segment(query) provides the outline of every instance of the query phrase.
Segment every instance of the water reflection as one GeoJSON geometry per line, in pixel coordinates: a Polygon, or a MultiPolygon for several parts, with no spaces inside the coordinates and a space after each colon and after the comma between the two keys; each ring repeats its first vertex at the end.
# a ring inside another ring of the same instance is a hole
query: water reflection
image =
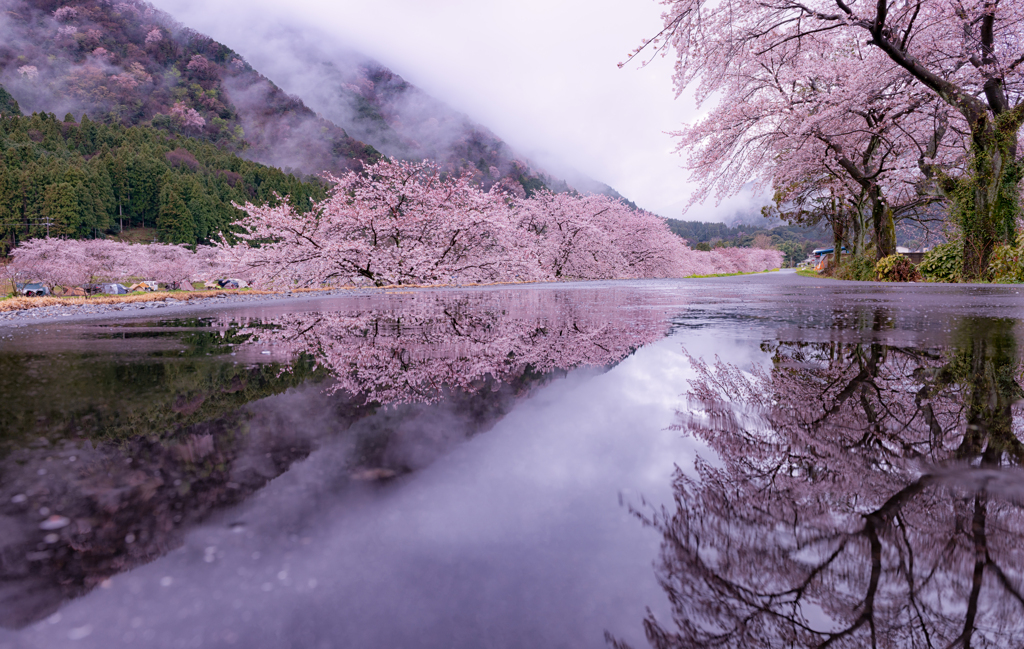
{"type": "MultiPolygon", "coordinates": [[[[706,443],[715,453],[674,476],[675,507],[637,513],[644,522],[662,532],[663,542],[657,574],[674,610],[671,621],[648,615],[644,628],[653,647],[972,647],[1015,645],[1024,631],[1022,576],[1024,569],[1024,486],[1020,376],[1021,367],[1013,320],[984,318],[960,318],[948,345],[920,349],[878,343],[766,343],[772,366],[745,373],[727,363],[690,358],[698,377],[691,382],[689,409],[678,416],[678,428],[706,443]]],[[[871,326],[880,330],[888,316],[879,311],[871,326]]]]}
{"type": "Polygon", "coordinates": [[[345,312],[294,313],[263,320],[257,326],[243,330],[250,338],[247,344],[315,357],[334,376],[333,390],[343,390],[381,404],[434,401],[453,391],[475,392],[487,386],[518,381],[525,375],[541,376],[558,369],[615,364],[641,346],[667,334],[665,308],[646,305],[629,293],[610,290],[569,293],[539,291],[495,292],[468,294],[418,294],[388,307],[345,312]]]}
{"type": "Polygon", "coordinates": [[[217,510],[238,504],[311,453],[325,438],[348,438],[344,474],[353,485],[387,480],[424,467],[460,441],[489,428],[534,389],[578,365],[610,366],[668,331],[664,309],[645,307],[623,292],[593,292],[570,299],[561,291],[530,293],[421,293],[405,300],[338,302],[335,311],[293,312],[259,317],[237,313],[210,318],[81,327],[73,336],[66,325],[60,336],[38,336],[21,348],[7,346],[0,355],[0,419],[3,423],[0,466],[0,626],[18,628],[51,614],[69,598],[81,596],[115,575],[160,557],[181,544],[187,532],[217,510]]]}

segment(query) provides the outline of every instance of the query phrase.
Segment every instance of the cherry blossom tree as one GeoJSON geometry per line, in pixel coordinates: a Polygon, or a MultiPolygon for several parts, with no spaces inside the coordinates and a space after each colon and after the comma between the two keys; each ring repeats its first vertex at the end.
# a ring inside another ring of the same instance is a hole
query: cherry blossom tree
{"type": "MultiPolygon", "coordinates": [[[[749,97],[732,93],[737,79],[758,64],[793,46],[807,43],[810,50],[821,39],[834,44],[834,55],[841,60],[846,52],[876,49],[885,58],[867,57],[848,79],[846,88],[855,110],[869,109],[878,80],[901,70],[918,87],[957,113],[968,133],[963,169],[944,165],[941,161],[922,160],[922,169],[937,179],[940,187],[953,204],[964,237],[965,275],[973,278],[983,274],[995,242],[1011,238],[1019,207],[1019,183],[1022,173],[1017,143],[1024,117],[1024,5],[998,0],[921,0],[915,3],[886,0],[862,5],[841,0],[783,0],[766,4],[755,0],[666,0],[665,28],[649,45],[674,50],[678,55],[674,79],[679,92],[696,81],[698,101],[714,96],[737,110],[749,97]]],[[[901,113],[912,108],[918,93],[908,92],[901,96],[901,113]]],[[[742,128],[742,120],[720,122],[721,129],[742,128]]]]}
{"type": "Polygon", "coordinates": [[[11,252],[12,261],[8,266],[9,272],[23,282],[41,282],[51,291],[57,286],[77,286],[90,280],[88,264],[77,241],[52,238],[26,240],[11,252]]]}
{"type": "MultiPolygon", "coordinates": [[[[734,74],[727,94],[747,98],[743,103],[720,102],[705,119],[678,133],[680,150],[689,153],[689,166],[703,183],[690,202],[704,200],[713,190],[719,198],[740,191],[752,178],[758,186],[770,185],[785,217],[801,222],[808,207],[821,215],[822,202],[837,198],[846,205],[839,213],[852,215],[853,249],[858,253],[863,247],[858,239],[870,230],[877,259],[895,253],[895,218],[928,201],[920,195],[921,159],[951,158],[947,142],[956,131],[944,127],[937,132],[930,117],[938,108],[944,124],[950,119],[947,111],[920,89],[907,74],[889,65],[886,57],[876,49],[860,47],[856,41],[843,45],[830,35],[810,35],[803,39],[784,43],[758,57],[750,56],[734,74]],[[857,86],[854,81],[863,67],[881,68],[889,73],[874,76],[874,87],[857,86]]],[[[838,240],[845,224],[836,224],[838,240]]]]}
{"type": "Polygon", "coordinates": [[[529,261],[530,248],[514,238],[510,212],[500,194],[484,193],[470,184],[470,177],[445,175],[434,164],[391,161],[368,166],[364,173],[350,172],[341,178],[327,177],[334,187],[329,198],[307,215],[296,214],[287,204],[276,207],[241,206],[249,216],[241,223],[249,231],[238,238],[254,247],[223,248],[236,256],[240,265],[249,268],[255,280],[268,285],[316,286],[324,283],[425,284],[499,281],[516,275],[526,279],[538,278],[536,264],[529,261]]]}
{"type": "Polygon", "coordinates": [[[607,197],[541,192],[528,199],[506,192],[499,182],[488,193],[473,184],[471,175],[445,175],[434,164],[391,161],[371,165],[362,173],[351,172],[341,178],[328,178],[334,185],[329,198],[316,206],[311,215],[300,215],[287,205],[260,207],[245,205],[244,233],[238,236],[247,246],[221,246],[256,282],[270,286],[315,286],[326,283],[441,284],[511,281],[677,277],[698,274],[760,270],[778,267],[782,254],[744,249],[718,255],[690,252],[683,239],[673,236],[662,219],[607,197]]]}
{"type": "Polygon", "coordinates": [[[70,6],[65,6],[57,9],[53,12],[54,19],[60,22],[66,22],[75,19],[78,14],[78,9],[70,6]]]}
{"type": "Polygon", "coordinates": [[[53,238],[41,238],[24,241],[12,251],[9,272],[15,274],[19,281],[40,281],[52,290],[57,286],[68,288],[94,282],[142,280],[156,280],[178,289],[194,279],[206,279],[223,275],[230,269],[220,250],[213,247],[200,247],[194,252],[184,245],[155,244],[131,244],[103,239],[87,240],[69,240],[53,238]]]}
{"type": "Polygon", "coordinates": [[[195,109],[187,107],[181,102],[177,102],[172,107],[169,114],[182,128],[191,129],[202,129],[206,124],[205,120],[195,109]]]}
{"type": "Polygon", "coordinates": [[[558,279],[599,279],[623,276],[626,272],[626,260],[613,244],[607,227],[609,212],[616,207],[603,197],[594,195],[581,197],[563,193],[541,192],[519,203],[518,217],[520,228],[538,238],[541,267],[552,277],[558,279]]]}

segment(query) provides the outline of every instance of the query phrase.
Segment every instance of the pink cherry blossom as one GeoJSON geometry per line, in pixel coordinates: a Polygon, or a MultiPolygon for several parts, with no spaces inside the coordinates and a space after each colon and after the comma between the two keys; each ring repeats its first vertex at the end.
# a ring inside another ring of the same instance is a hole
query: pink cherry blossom
{"type": "Polygon", "coordinates": [[[204,127],[206,123],[204,118],[194,109],[186,106],[181,102],[176,102],[170,111],[170,116],[182,127],[188,129],[200,129],[204,127]]]}
{"type": "Polygon", "coordinates": [[[59,22],[67,22],[77,17],[78,13],[77,7],[65,6],[57,9],[53,12],[54,18],[59,22]]]}
{"type": "Polygon", "coordinates": [[[677,134],[702,187],[696,198],[715,192],[720,197],[752,181],[761,187],[771,185],[781,199],[839,197],[853,209],[869,211],[879,238],[892,214],[913,207],[923,191],[956,200],[959,181],[977,184],[963,224],[980,223],[965,239],[965,258],[971,277],[983,271],[994,242],[1010,234],[1003,221],[1004,181],[1016,181],[1020,155],[1017,138],[1024,120],[1024,3],[944,0],[904,3],[892,0],[861,4],[835,0],[788,0],[766,3],[755,0],[665,0],[664,31],[637,49],[675,53],[674,79],[678,93],[692,88],[699,102],[714,102],[709,116],[677,134]]]}
{"type": "Polygon", "coordinates": [[[198,247],[195,252],[182,245],[156,244],[129,244],[104,239],[86,240],[68,240],[53,238],[41,238],[24,241],[11,252],[12,261],[7,270],[17,276],[19,281],[40,281],[52,289],[57,286],[68,288],[88,283],[112,281],[155,280],[176,287],[192,280],[205,280],[226,275],[228,269],[219,251],[212,247],[198,247]]]}
{"type": "Polygon", "coordinates": [[[286,204],[276,207],[240,206],[248,215],[241,223],[248,231],[240,237],[248,246],[221,246],[259,284],[271,286],[315,286],[323,284],[447,284],[545,280],[680,277],[696,274],[757,271],[779,267],[781,252],[747,249],[710,253],[692,252],[659,217],[601,195],[582,196],[541,192],[530,198],[510,194],[500,182],[487,193],[472,184],[470,173],[459,176],[444,173],[430,162],[412,163],[391,160],[367,167],[364,173],[351,172],[341,178],[328,177],[333,186],[330,197],[315,206],[312,214],[299,214],[286,204]]]}

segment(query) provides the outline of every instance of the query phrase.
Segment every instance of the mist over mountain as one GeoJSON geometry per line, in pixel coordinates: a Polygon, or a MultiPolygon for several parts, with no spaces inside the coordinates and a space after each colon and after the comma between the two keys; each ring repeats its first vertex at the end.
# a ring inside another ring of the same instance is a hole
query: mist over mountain
{"type": "Polygon", "coordinates": [[[253,161],[309,176],[326,171],[338,174],[386,156],[415,161],[428,159],[453,172],[470,172],[484,189],[500,181],[516,193],[528,195],[542,189],[596,193],[622,198],[613,188],[588,178],[574,178],[571,184],[535,168],[494,133],[412,85],[381,64],[323,39],[284,29],[269,31],[255,55],[255,67],[229,47],[182,25],[145,2],[92,0],[0,0],[0,82],[26,113],[41,112],[78,117],[87,113],[94,122],[152,126],[172,133],[207,140],[253,161]]]}
{"type": "Polygon", "coordinates": [[[338,173],[380,158],[378,151],[349,136],[341,127],[316,115],[299,98],[291,97],[241,59],[231,48],[183,26],[146,3],[132,1],[111,3],[89,0],[67,3],[44,0],[0,0],[0,82],[19,103],[23,113],[87,114],[95,121],[128,125],[149,124],[177,134],[208,140],[258,162],[310,174],[327,170],[338,173]]]}
{"type": "Polygon", "coordinates": [[[559,178],[535,166],[487,128],[415,86],[379,62],[336,43],[332,39],[292,28],[275,26],[256,35],[246,36],[260,44],[247,54],[250,62],[291,94],[301,97],[307,105],[325,118],[345,129],[351,136],[369,144],[387,156],[410,161],[429,159],[452,171],[471,171],[485,189],[502,179],[519,181],[527,194],[545,187],[557,192],[573,190],[625,199],[610,186],[580,175],[559,178]]]}

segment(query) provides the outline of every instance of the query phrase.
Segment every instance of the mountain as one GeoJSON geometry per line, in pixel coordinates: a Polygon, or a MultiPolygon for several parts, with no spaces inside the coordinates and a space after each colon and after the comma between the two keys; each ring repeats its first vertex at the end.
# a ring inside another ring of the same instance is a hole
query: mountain
{"type": "MultiPolygon", "coordinates": [[[[0,0],[0,115],[33,114],[39,123],[23,122],[8,129],[4,156],[30,141],[31,157],[9,162],[5,193],[11,201],[0,216],[1,252],[26,236],[40,236],[59,194],[66,208],[64,236],[98,236],[115,231],[111,192],[116,200],[118,222],[157,228],[163,240],[192,243],[208,241],[234,217],[230,202],[240,196],[262,200],[258,186],[276,189],[299,182],[286,174],[262,185],[256,180],[271,172],[244,169],[238,161],[218,160],[185,141],[204,142],[245,159],[306,177],[326,171],[337,175],[388,156],[411,160],[431,159],[452,173],[471,172],[485,189],[498,182],[520,196],[544,189],[598,193],[621,198],[612,188],[587,178],[576,179],[572,186],[533,167],[492,132],[422,91],[385,67],[363,56],[282,30],[267,40],[258,57],[275,84],[229,47],[175,22],[170,16],[139,0],[0,0]],[[94,125],[142,128],[138,133],[120,133],[107,145],[79,136],[94,125]],[[137,175],[146,192],[104,178],[113,174],[114,159],[137,175]],[[171,193],[179,200],[174,231],[165,227],[171,193]],[[190,218],[189,196],[199,197],[195,207],[208,216],[190,218]],[[144,141],[149,144],[136,156],[129,149],[144,141]],[[236,187],[233,181],[241,173],[245,183],[236,187]]],[[[303,187],[301,194],[307,197],[317,190],[303,187]]]]}
{"type": "Polygon", "coordinates": [[[380,159],[382,154],[408,160],[431,159],[450,171],[472,171],[485,188],[504,178],[514,190],[517,183],[527,195],[539,189],[569,190],[568,184],[533,168],[490,131],[433,98],[378,63],[350,51],[318,49],[299,33],[276,34],[275,55],[264,60],[269,75],[295,94],[288,93],[227,46],[175,22],[170,16],[141,1],[109,2],[102,0],[0,0],[0,82],[26,113],[88,114],[93,121],[126,125],[150,125],[172,133],[207,140],[254,161],[301,174],[340,173],[380,159]]]}
{"type": "Polygon", "coordinates": [[[329,170],[337,174],[380,158],[379,151],[349,136],[343,128],[321,117],[248,65],[231,48],[180,25],[148,4],[130,0],[125,2],[30,0],[0,0],[0,82],[19,103],[22,111],[80,115],[87,113],[95,122],[128,125],[149,124],[173,133],[203,139],[262,163],[308,174],[329,170]]]}
{"type": "Polygon", "coordinates": [[[412,84],[379,62],[336,43],[328,36],[272,25],[254,34],[247,25],[245,41],[259,43],[259,47],[247,53],[248,60],[288,92],[299,97],[318,114],[345,129],[351,136],[369,144],[386,156],[413,161],[430,159],[451,172],[471,171],[485,189],[505,178],[518,182],[527,194],[543,188],[559,191],[577,190],[582,193],[598,193],[622,199],[613,188],[588,178],[560,179],[536,167],[490,130],[412,84]]]}

